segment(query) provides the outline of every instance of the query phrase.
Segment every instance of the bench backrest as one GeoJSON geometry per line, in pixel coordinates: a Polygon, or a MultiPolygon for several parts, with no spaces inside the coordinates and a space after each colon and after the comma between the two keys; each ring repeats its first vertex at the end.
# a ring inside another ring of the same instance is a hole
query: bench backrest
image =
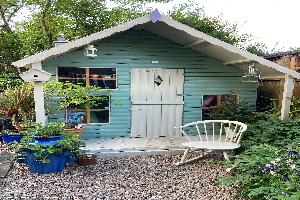
{"type": "Polygon", "coordinates": [[[221,120],[205,120],[203,121],[199,121],[186,124],[182,126],[180,126],[180,129],[184,136],[190,141],[192,141],[190,133],[195,134],[197,134],[200,141],[214,141],[227,142],[231,142],[239,144],[241,140],[243,134],[246,130],[247,129],[247,125],[243,123],[237,121],[221,120]]]}

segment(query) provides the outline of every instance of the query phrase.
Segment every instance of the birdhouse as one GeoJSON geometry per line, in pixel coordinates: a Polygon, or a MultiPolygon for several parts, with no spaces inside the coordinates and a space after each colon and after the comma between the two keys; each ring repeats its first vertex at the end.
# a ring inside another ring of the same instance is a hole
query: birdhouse
{"type": "Polygon", "coordinates": [[[98,57],[97,56],[94,52],[98,50],[93,46],[95,45],[87,45],[85,49],[84,55],[87,57],[92,58],[98,57]]]}
{"type": "Polygon", "coordinates": [[[21,74],[20,77],[26,82],[45,82],[49,80],[51,76],[51,74],[43,70],[35,69],[31,69],[21,74]]]}

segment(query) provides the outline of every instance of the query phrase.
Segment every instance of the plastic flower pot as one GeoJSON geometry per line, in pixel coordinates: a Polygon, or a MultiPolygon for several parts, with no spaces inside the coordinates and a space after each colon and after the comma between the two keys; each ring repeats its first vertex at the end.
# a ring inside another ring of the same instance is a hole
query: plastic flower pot
{"type": "Polygon", "coordinates": [[[65,138],[61,135],[57,136],[49,136],[45,137],[39,136],[34,136],[35,144],[48,145],[55,145],[59,139],[60,140],[64,139],[65,138]]]}
{"type": "Polygon", "coordinates": [[[26,155],[28,167],[30,172],[33,173],[42,174],[46,174],[53,173],[62,172],[64,169],[66,161],[66,153],[64,152],[59,155],[48,155],[48,159],[51,161],[49,163],[45,163],[39,160],[35,157],[34,152],[28,151],[26,151],[26,155]]]}
{"type": "Polygon", "coordinates": [[[20,142],[20,141],[23,137],[23,135],[10,135],[7,134],[3,135],[3,142],[6,143],[16,142],[20,142]]]}

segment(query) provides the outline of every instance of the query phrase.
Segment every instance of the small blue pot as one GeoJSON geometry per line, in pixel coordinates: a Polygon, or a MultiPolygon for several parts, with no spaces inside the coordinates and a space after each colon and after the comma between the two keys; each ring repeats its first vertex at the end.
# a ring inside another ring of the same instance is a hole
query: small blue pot
{"type": "Polygon", "coordinates": [[[34,136],[34,141],[35,139],[34,143],[36,144],[47,145],[54,145],[56,144],[58,140],[62,140],[65,138],[61,135],[57,136],[52,136],[44,137],[38,136],[34,136]]]}
{"type": "Polygon", "coordinates": [[[78,158],[73,155],[68,151],[66,151],[66,163],[71,163],[79,161],[78,160],[78,158]]]}
{"type": "Polygon", "coordinates": [[[59,155],[49,155],[48,158],[51,161],[48,163],[43,163],[42,161],[36,160],[36,157],[34,156],[34,152],[27,151],[26,154],[27,162],[29,170],[31,173],[44,174],[54,173],[58,172],[62,172],[64,169],[64,168],[66,161],[66,153],[64,152],[59,155]]]}
{"type": "Polygon", "coordinates": [[[27,164],[27,158],[25,157],[19,157],[21,158],[17,158],[17,162],[21,164],[27,164]]]}
{"type": "Polygon", "coordinates": [[[3,142],[6,143],[16,142],[20,142],[20,141],[23,137],[23,135],[9,135],[5,134],[4,136],[3,134],[3,142]]]}

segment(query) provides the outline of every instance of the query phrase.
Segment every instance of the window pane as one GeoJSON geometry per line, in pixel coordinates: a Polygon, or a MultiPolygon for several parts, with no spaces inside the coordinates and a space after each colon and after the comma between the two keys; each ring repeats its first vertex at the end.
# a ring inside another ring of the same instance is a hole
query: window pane
{"type": "Polygon", "coordinates": [[[87,123],[86,118],[87,114],[86,111],[82,110],[83,111],[73,110],[68,110],[67,113],[67,123],[76,123],[80,124],[83,123],[87,123]]]}
{"type": "Polygon", "coordinates": [[[204,95],[203,98],[203,107],[208,108],[212,106],[217,106],[217,95],[204,95]]]}
{"type": "Polygon", "coordinates": [[[58,67],[58,80],[63,82],[68,81],[74,83],[82,84],[85,85],[86,83],[86,79],[85,81],[86,75],[86,69],[84,68],[66,67],[58,67]]]}
{"type": "Polygon", "coordinates": [[[90,113],[90,117],[91,123],[109,123],[109,110],[104,110],[102,111],[91,111],[90,113]]]}
{"type": "Polygon", "coordinates": [[[104,96],[102,97],[103,99],[96,103],[92,105],[91,104],[91,109],[109,109],[109,98],[108,96],[104,96]]]}
{"type": "Polygon", "coordinates": [[[92,86],[97,86],[103,89],[115,89],[116,87],[116,69],[114,68],[90,68],[90,75],[89,79],[91,87],[92,86]]]}

